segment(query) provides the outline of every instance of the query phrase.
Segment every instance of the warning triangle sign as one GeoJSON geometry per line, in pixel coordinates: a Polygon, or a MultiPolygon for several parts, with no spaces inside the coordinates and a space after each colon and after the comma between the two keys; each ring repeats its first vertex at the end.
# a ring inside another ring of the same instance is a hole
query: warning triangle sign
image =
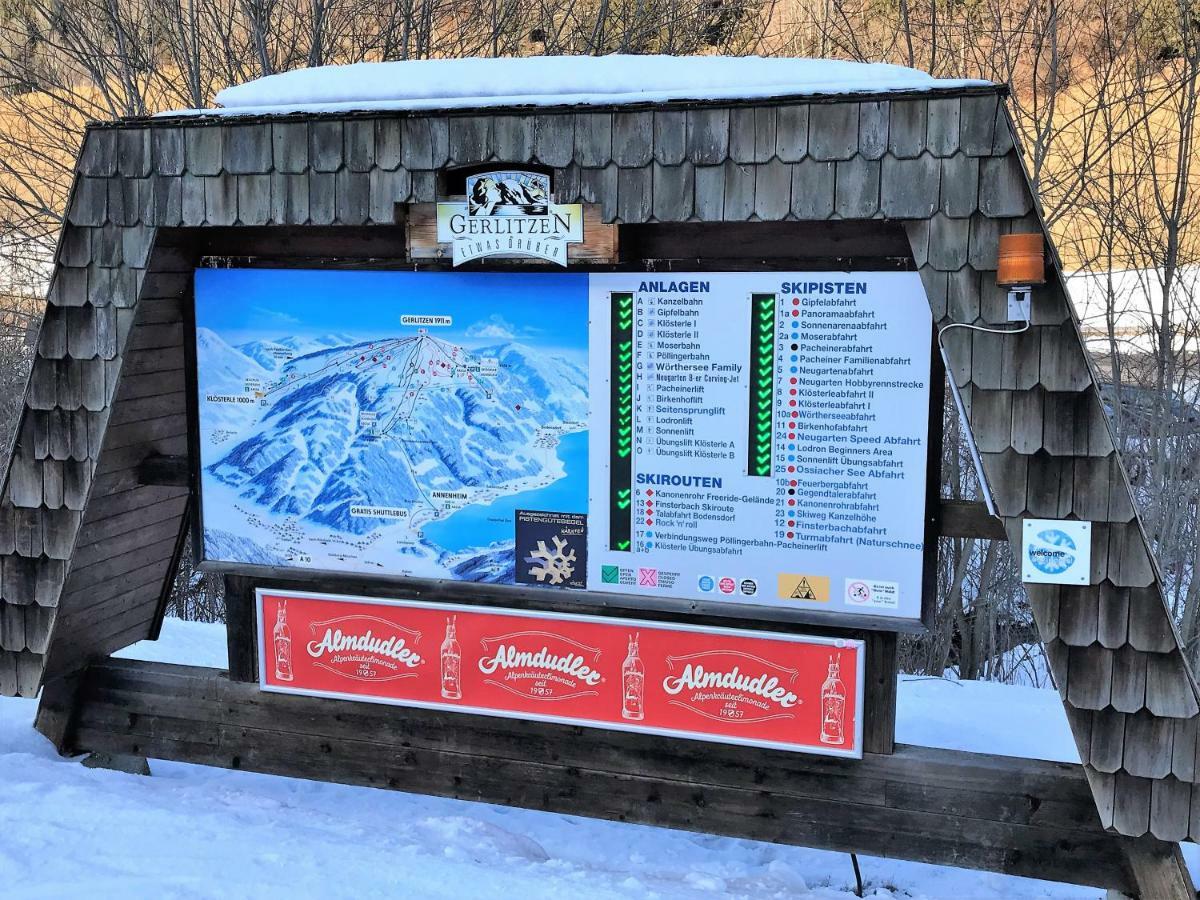
{"type": "Polygon", "coordinates": [[[791,599],[813,600],[817,599],[816,595],[806,577],[801,577],[790,596],[791,599]]]}

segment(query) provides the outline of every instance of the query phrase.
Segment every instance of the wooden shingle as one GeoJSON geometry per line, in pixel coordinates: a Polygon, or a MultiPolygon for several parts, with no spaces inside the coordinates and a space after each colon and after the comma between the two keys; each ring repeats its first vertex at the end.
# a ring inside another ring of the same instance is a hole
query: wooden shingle
{"type": "Polygon", "coordinates": [[[1171,771],[1175,777],[1188,782],[1195,781],[1197,772],[1196,759],[1197,752],[1200,747],[1200,717],[1188,717],[1190,718],[1172,720],[1173,731],[1172,740],[1172,756],[1171,771]]]}
{"type": "Polygon", "coordinates": [[[75,182],[70,205],[66,218],[68,223],[75,226],[101,226],[108,220],[107,212],[108,194],[107,179],[87,177],[79,177],[75,182]]]}
{"type": "Polygon", "coordinates": [[[653,193],[652,214],[656,220],[664,222],[680,222],[685,221],[692,216],[694,208],[694,170],[690,163],[679,165],[660,165],[656,163],[652,166],[652,189],[653,193]]]}
{"type": "Polygon", "coordinates": [[[1173,726],[1171,719],[1161,718],[1143,710],[1126,717],[1126,729],[1123,768],[1130,774],[1141,777],[1159,779],[1166,777],[1171,770],[1173,726]]]}
{"type": "MultiPolygon", "coordinates": [[[[534,141],[534,154],[539,161],[546,165],[554,167],[565,167],[573,161],[575,136],[574,131],[575,117],[570,115],[543,115],[535,117],[533,125],[534,141]]],[[[486,135],[476,137],[472,143],[480,149],[475,155],[478,159],[486,158],[481,155],[486,144],[486,135]]]]}
{"type": "MultiPolygon", "coordinates": [[[[803,220],[823,220],[829,218],[834,209],[835,195],[835,162],[819,162],[813,159],[805,159],[791,167],[791,212],[797,218],[803,220]]],[[[698,200],[700,198],[698,181],[698,200]]]]}
{"type": "Polygon", "coordinates": [[[1113,825],[1121,833],[1128,836],[1141,836],[1147,833],[1149,829],[1150,796],[1152,782],[1148,779],[1131,776],[1123,772],[1116,772],[1115,776],[1113,825]]]}
{"type": "MultiPolygon", "coordinates": [[[[527,116],[498,116],[493,118],[493,155],[499,162],[516,162],[530,158],[533,154],[533,120],[527,116]]],[[[575,123],[576,137],[576,160],[584,164],[578,155],[579,129],[578,116],[575,123]]],[[[605,159],[593,165],[605,165],[609,160],[605,159]]]]}
{"type": "Polygon", "coordinates": [[[403,141],[401,120],[393,118],[383,118],[375,120],[375,167],[392,172],[401,166],[403,141]]]}
{"type": "Polygon", "coordinates": [[[1157,716],[1173,718],[1189,718],[1200,712],[1191,681],[1187,675],[1181,654],[1177,649],[1167,653],[1157,653],[1147,654],[1146,691],[1146,708],[1157,716]]]}
{"type": "Polygon", "coordinates": [[[1063,518],[1070,514],[1072,506],[1073,480],[1072,476],[1073,460],[1039,451],[1028,458],[1027,471],[1027,492],[1026,509],[1030,516],[1042,518],[1063,518]]]}
{"type": "Polygon", "coordinates": [[[370,196],[369,187],[369,174],[351,171],[348,167],[335,174],[335,200],[337,221],[344,225],[355,226],[365,224],[369,219],[370,196]]]}
{"type": "Polygon", "coordinates": [[[992,149],[996,115],[999,97],[993,94],[983,96],[963,97],[960,101],[960,122],[959,143],[962,151],[972,156],[986,156],[991,154],[992,149]]]}
{"type": "Polygon", "coordinates": [[[927,123],[926,146],[933,155],[940,157],[950,157],[958,150],[960,125],[960,99],[956,97],[940,97],[928,100],[927,113],[927,123]]]}
{"type": "Polygon", "coordinates": [[[408,198],[410,187],[410,178],[407,170],[388,171],[376,168],[369,173],[369,212],[371,220],[377,224],[393,224],[396,220],[396,204],[405,202],[408,198]]]}
{"type": "Polygon", "coordinates": [[[78,171],[81,175],[108,178],[117,172],[117,134],[116,129],[91,127],[86,131],[78,162],[78,171]]]}
{"type": "Polygon", "coordinates": [[[1018,158],[1014,152],[1006,156],[982,158],[980,165],[979,208],[985,215],[993,217],[1012,217],[1023,216],[1033,208],[1033,201],[1018,158]]]}
{"type": "Polygon", "coordinates": [[[192,175],[201,177],[218,175],[223,169],[223,127],[189,127],[184,130],[186,171],[192,175]]]}
{"type": "Polygon", "coordinates": [[[755,179],[754,166],[739,164],[730,160],[724,166],[725,176],[723,217],[724,221],[743,221],[748,219],[754,214],[755,190],[755,179]]]}
{"type": "Polygon", "coordinates": [[[277,224],[305,224],[309,217],[309,197],[308,190],[309,180],[307,174],[289,174],[278,172],[271,176],[271,220],[277,224]]]}
{"type": "Polygon", "coordinates": [[[892,218],[928,218],[939,207],[940,161],[928,154],[913,158],[898,158],[890,153],[882,159],[881,186],[881,208],[885,216],[892,218]]]}
{"type": "MultiPolygon", "coordinates": [[[[939,270],[954,272],[966,267],[968,245],[969,221],[965,219],[954,219],[937,212],[930,220],[928,259],[930,265],[939,270]]],[[[960,321],[973,321],[978,315],[978,278],[972,270],[968,270],[967,279],[971,282],[975,299],[972,318],[960,321]]]]}
{"type": "Polygon", "coordinates": [[[305,172],[308,168],[309,154],[309,132],[307,123],[285,122],[274,122],[271,127],[273,170],[278,173],[297,174],[305,172]]]}
{"type": "Polygon", "coordinates": [[[1125,714],[1109,709],[1102,708],[1091,710],[1090,745],[1087,753],[1080,756],[1091,766],[1100,772],[1113,773],[1120,771],[1123,765],[1124,749],[1125,714]]]}
{"type": "Polygon", "coordinates": [[[927,126],[927,100],[904,100],[890,102],[890,115],[888,148],[891,155],[899,159],[907,159],[919,157],[925,149],[927,126]]]}
{"type": "Polygon", "coordinates": [[[410,171],[417,170],[430,170],[435,168],[434,136],[431,127],[431,119],[424,117],[407,117],[401,121],[402,138],[401,161],[402,166],[410,171]]]}
{"type": "Polygon", "coordinates": [[[652,197],[652,174],[650,165],[640,168],[619,168],[617,180],[617,198],[618,220],[627,223],[642,223],[650,217],[652,197]]]}
{"type": "Polygon", "coordinates": [[[1099,627],[1099,597],[1097,592],[1092,586],[1062,586],[1059,598],[1059,620],[1057,632],[1059,638],[1067,645],[1085,647],[1097,642],[1099,627]]]}
{"type": "Polygon", "coordinates": [[[1142,587],[1109,588],[1114,591],[1119,590],[1127,595],[1129,611],[1128,642],[1134,649],[1148,653],[1168,653],[1176,648],[1177,642],[1167,610],[1156,585],[1142,587]]]}
{"type": "Polygon", "coordinates": [[[320,119],[310,122],[308,127],[309,157],[309,164],[311,171],[319,173],[330,173],[335,172],[342,167],[344,148],[343,123],[339,120],[320,119]]]}
{"type": "Polygon", "coordinates": [[[1012,450],[1001,453],[981,453],[985,471],[992,489],[997,510],[1001,516],[1008,517],[1022,516],[1026,507],[1028,457],[1019,454],[1012,450]]]}
{"type": "Polygon", "coordinates": [[[688,159],[699,165],[711,165],[723,163],[728,156],[729,138],[729,109],[695,109],[687,111],[687,133],[688,159]]]}
{"type": "Polygon", "coordinates": [[[1107,577],[1117,586],[1146,587],[1155,583],[1155,574],[1139,524],[1135,522],[1128,523],[1110,523],[1109,531],[1107,577]]]}
{"type": "MultiPolygon", "coordinates": [[[[490,157],[492,148],[491,116],[455,116],[448,120],[448,138],[452,163],[459,166],[484,162],[490,157]]],[[[546,156],[554,156],[557,146],[548,138],[552,132],[556,137],[560,129],[555,121],[546,124],[547,138],[538,149],[537,156],[546,162],[546,156]]],[[[572,136],[567,148],[568,160],[573,150],[573,121],[568,117],[562,117],[568,120],[572,136]]],[[[548,165],[562,165],[560,162],[547,162],[548,165]]],[[[560,117],[539,117],[539,119],[557,119],[560,117]]]]}
{"type": "Polygon", "coordinates": [[[993,272],[997,269],[1000,226],[1000,221],[977,213],[971,217],[971,227],[969,243],[969,264],[977,270],[993,272]]]}
{"type": "Polygon", "coordinates": [[[335,198],[336,194],[336,179],[334,174],[310,170],[307,177],[308,185],[308,210],[310,223],[314,225],[328,225],[334,222],[336,214],[335,198]]]}
{"type": "MultiPolygon", "coordinates": [[[[1104,709],[1110,702],[1112,679],[1112,652],[1094,643],[1086,647],[1071,647],[1068,665],[1067,702],[1080,709],[1104,709]]],[[[1057,627],[1062,629],[1062,616],[1061,611],[1057,627]]]]}
{"type": "Polygon", "coordinates": [[[804,159],[808,151],[808,140],[810,107],[806,105],[779,106],[776,115],[776,154],[782,162],[793,163],[804,159]]]}
{"type": "Polygon", "coordinates": [[[240,224],[249,226],[264,225],[270,220],[272,205],[272,193],[271,176],[267,174],[242,175],[236,179],[237,191],[237,219],[240,224]]]}
{"type": "Polygon", "coordinates": [[[158,127],[150,130],[151,164],[152,171],[161,176],[179,176],[185,169],[185,138],[183,129],[176,127],[158,127]]]}
{"type": "Polygon", "coordinates": [[[808,145],[808,151],[812,158],[821,161],[850,159],[858,153],[859,120],[857,103],[813,104],[809,114],[810,123],[808,145]]]}
{"type": "Polygon", "coordinates": [[[268,124],[230,124],[220,129],[222,141],[221,155],[224,170],[232,175],[263,174],[271,171],[273,164],[273,149],[272,126],[268,124]]]}
{"type": "Polygon", "coordinates": [[[859,120],[858,153],[865,159],[878,160],[887,152],[890,114],[890,101],[867,101],[859,104],[859,120]]]}
{"type": "Polygon", "coordinates": [[[207,179],[188,173],[180,177],[180,204],[181,224],[185,226],[198,226],[205,223],[205,183],[207,179]]]}
{"type": "Polygon", "coordinates": [[[375,155],[375,130],[374,121],[367,119],[351,119],[345,123],[343,132],[344,142],[344,158],[346,168],[353,172],[364,173],[368,172],[374,167],[375,155]]]}
{"type": "Polygon", "coordinates": [[[1153,782],[1152,789],[1150,820],[1150,832],[1161,841],[1175,842],[1187,839],[1191,800],[1191,785],[1169,775],[1153,782]]]}
{"type": "MultiPolygon", "coordinates": [[[[1118,588],[1106,581],[1099,585],[1097,636],[1100,643],[1109,649],[1118,650],[1127,644],[1129,636],[1129,589],[1118,588]]],[[[1116,678],[1114,662],[1114,685],[1116,678]]]]}
{"type": "Polygon", "coordinates": [[[665,166],[676,166],[687,158],[687,119],[685,111],[656,110],[653,114],[653,154],[656,161],[665,166]]]}
{"type": "Polygon", "coordinates": [[[726,180],[725,168],[722,164],[717,166],[695,166],[694,171],[695,199],[695,216],[702,221],[720,221],[724,215],[724,192],[726,180]]]}
{"type": "Polygon", "coordinates": [[[754,214],[760,221],[781,221],[790,214],[791,167],[774,159],[768,162],[754,166],[755,188],[754,214]]]}
{"type": "Polygon", "coordinates": [[[879,211],[880,199],[880,164],[878,160],[872,160],[856,155],[848,159],[836,163],[835,180],[835,211],[841,218],[870,218],[879,211]]]}
{"type": "Polygon", "coordinates": [[[612,115],[608,113],[588,113],[575,115],[575,161],[580,165],[586,167],[606,167],[612,160],[612,115]]]}
{"type": "Polygon", "coordinates": [[[235,224],[237,219],[237,178],[229,175],[204,178],[205,223],[212,226],[227,226],[235,224]]]}
{"type": "Polygon", "coordinates": [[[601,217],[604,222],[613,222],[617,214],[616,204],[617,196],[617,166],[609,165],[602,168],[580,168],[580,197],[584,203],[599,204],[601,209],[601,217]]]}
{"type": "Polygon", "coordinates": [[[940,208],[945,215],[957,218],[971,217],[976,211],[978,202],[979,172],[979,159],[961,153],[941,159],[940,190],[940,208]]]}
{"type": "Polygon", "coordinates": [[[612,132],[612,159],[619,167],[641,168],[651,162],[653,151],[653,113],[646,111],[616,113],[613,117],[612,132]]]}
{"type": "Polygon", "coordinates": [[[976,390],[973,395],[971,415],[971,430],[978,449],[984,452],[1001,453],[1011,448],[1010,437],[1013,392],[994,390],[976,390]]]}

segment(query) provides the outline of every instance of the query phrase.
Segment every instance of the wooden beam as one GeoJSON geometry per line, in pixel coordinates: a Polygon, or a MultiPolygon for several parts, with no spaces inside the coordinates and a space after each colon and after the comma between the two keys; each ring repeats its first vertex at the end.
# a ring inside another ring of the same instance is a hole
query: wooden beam
{"type": "Polygon", "coordinates": [[[1002,520],[989,513],[984,502],[942,499],[940,503],[940,533],[942,537],[987,539],[1005,541],[1008,539],[1002,520]]]}
{"type": "Polygon", "coordinates": [[[227,575],[224,579],[224,599],[225,603],[229,675],[232,681],[258,683],[257,620],[253,581],[241,576],[227,575]]]}
{"type": "Polygon", "coordinates": [[[190,469],[188,457],[183,455],[169,456],[151,452],[136,467],[137,484],[144,486],[174,486],[185,487],[190,486],[190,469]]]}
{"type": "MultiPolygon", "coordinates": [[[[73,749],[145,756],[321,780],[379,787],[820,848],[965,867],[1134,892],[1137,887],[1125,854],[1130,841],[1103,830],[1080,766],[900,745],[892,755],[867,754],[863,760],[849,760],[578,727],[262,692],[256,685],[232,681],[220,670],[126,660],[106,660],[85,672],[73,749]]],[[[1161,861],[1172,846],[1151,841],[1137,846],[1161,861]]]]}
{"type": "Polygon", "coordinates": [[[1195,900],[1197,893],[1189,871],[1178,844],[1170,844],[1152,839],[1127,840],[1124,849],[1135,891],[1134,895],[1142,900],[1195,900]]]}
{"type": "Polygon", "coordinates": [[[897,698],[897,634],[890,632],[869,632],[864,635],[866,643],[866,682],[864,688],[864,716],[863,747],[866,752],[880,754],[894,753],[897,698]]]}

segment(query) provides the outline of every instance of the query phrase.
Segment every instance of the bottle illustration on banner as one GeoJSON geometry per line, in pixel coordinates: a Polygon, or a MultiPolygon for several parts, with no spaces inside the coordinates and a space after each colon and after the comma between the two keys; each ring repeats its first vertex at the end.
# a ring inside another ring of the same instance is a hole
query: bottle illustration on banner
{"type": "Polygon", "coordinates": [[[459,643],[456,637],[456,617],[447,617],[445,638],[441,646],[440,656],[441,666],[441,696],[446,699],[461,699],[462,694],[460,678],[461,668],[461,652],[459,643]]]}
{"type": "Polygon", "coordinates": [[[845,686],[840,677],[840,655],[830,657],[827,677],[821,688],[821,726],[820,739],[823,744],[845,744],[844,721],[846,693],[845,686]]]}
{"type": "Polygon", "coordinates": [[[277,680],[288,682],[293,681],[292,654],[292,641],[289,627],[286,620],[286,601],[281,600],[278,607],[277,618],[273,632],[273,643],[275,654],[275,676],[277,680]]]}
{"type": "Polygon", "coordinates": [[[639,656],[638,634],[634,633],[629,640],[627,656],[622,665],[622,718],[629,720],[642,720],[644,716],[644,666],[639,656]]]}

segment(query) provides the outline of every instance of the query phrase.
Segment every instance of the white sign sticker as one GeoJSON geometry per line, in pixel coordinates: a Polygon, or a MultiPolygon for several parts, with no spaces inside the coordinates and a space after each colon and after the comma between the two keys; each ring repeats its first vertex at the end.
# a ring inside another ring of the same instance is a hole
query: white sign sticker
{"type": "Polygon", "coordinates": [[[1089,583],[1090,569],[1091,523],[1083,521],[1028,519],[1024,521],[1022,548],[1022,582],[1029,583],[1078,585],[1089,583]]]}

